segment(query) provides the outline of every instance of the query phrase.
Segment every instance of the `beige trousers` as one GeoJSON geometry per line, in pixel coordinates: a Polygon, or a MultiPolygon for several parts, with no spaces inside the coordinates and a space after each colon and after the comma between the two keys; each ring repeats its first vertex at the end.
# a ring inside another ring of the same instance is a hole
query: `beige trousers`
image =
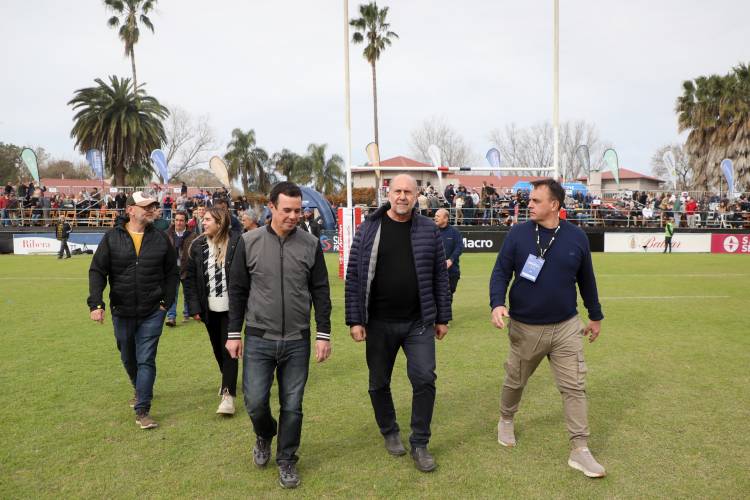
{"type": "Polygon", "coordinates": [[[543,358],[547,357],[558,388],[562,396],[566,424],[572,447],[586,446],[589,433],[585,387],[586,366],[583,354],[584,327],[577,315],[570,319],[556,324],[538,325],[525,324],[511,319],[509,325],[510,351],[505,366],[506,373],[501,396],[501,416],[506,419],[512,419],[518,409],[525,385],[543,358]]]}

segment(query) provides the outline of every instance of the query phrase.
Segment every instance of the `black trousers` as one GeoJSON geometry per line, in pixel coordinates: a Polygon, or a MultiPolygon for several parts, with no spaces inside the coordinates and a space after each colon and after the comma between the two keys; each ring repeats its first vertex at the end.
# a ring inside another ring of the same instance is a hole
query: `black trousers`
{"type": "Polygon", "coordinates": [[[665,237],[665,244],[663,253],[667,253],[667,249],[668,249],[670,254],[672,251],[672,241],[671,243],[672,237],[665,237]]]}
{"type": "Polygon", "coordinates": [[[423,325],[421,321],[388,321],[372,319],[366,327],[366,355],[369,372],[369,392],[375,415],[376,421],[381,433],[385,436],[399,432],[390,386],[392,372],[399,349],[403,349],[407,362],[407,374],[413,388],[411,419],[411,435],[409,439],[412,448],[427,446],[431,435],[430,426],[432,418],[436,391],[435,384],[436,377],[435,334],[433,325],[423,325]]]}
{"type": "Polygon", "coordinates": [[[238,359],[231,358],[225,346],[228,334],[228,311],[218,312],[210,311],[204,321],[212,347],[214,355],[222,375],[222,392],[227,388],[230,395],[236,396],[236,391],[238,371],[238,359]]]}
{"type": "Polygon", "coordinates": [[[65,252],[66,256],[70,258],[71,254],[68,246],[68,242],[67,238],[63,238],[65,239],[60,240],[60,248],[58,254],[59,258],[63,256],[63,252],[65,252]]]}
{"type": "Polygon", "coordinates": [[[456,291],[458,282],[460,278],[460,274],[450,274],[449,272],[449,283],[451,292],[453,295],[456,291]]]}

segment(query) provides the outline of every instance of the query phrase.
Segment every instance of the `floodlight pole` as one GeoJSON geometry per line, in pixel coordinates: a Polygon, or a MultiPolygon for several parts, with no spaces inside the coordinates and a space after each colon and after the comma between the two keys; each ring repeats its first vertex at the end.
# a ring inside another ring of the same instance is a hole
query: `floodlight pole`
{"type": "Polygon", "coordinates": [[[559,0],[554,0],[554,4],[553,55],[553,146],[554,154],[553,158],[554,179],[558,180],[560,176],[559,155],[559,0]]]}
{"type": "Polygon", "coordinates": [[[345,125],[347,138],[346,161],[346,178],[347,208],[352,208],[352,175],[351,168],[352,164],[351,129],[350,106],[350,80],[349,57],[349,33],[348,0],[343,0],[344,10],[344,70],[345,92],[345,125]]]}

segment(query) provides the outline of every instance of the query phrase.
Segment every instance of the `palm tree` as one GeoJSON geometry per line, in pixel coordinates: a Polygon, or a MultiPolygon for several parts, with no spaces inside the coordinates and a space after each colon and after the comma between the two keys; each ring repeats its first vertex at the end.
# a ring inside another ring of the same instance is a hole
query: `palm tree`
{"type": "Polygon", "coordinates": [[[285,148],[280,152],[275,153],[271,160],[275,170],[289,181],[297,184],[304,185],[308,184],[312,178],[311,174],[303,158],[299,155],[285,148]]]}
{"type": "Polygon", "coordinates": [[[377,93],[376,62],[386,47],[391,45],[392,39],[399,38],[395,32],[390,31],[390,24],[386,22],[388,6],[379,10],[375,1],[368,4],[359,6],[360,18],[350,20],[350,25],[357,31],[353,34],[352,41],[355,44],[367,42],[362,55],[370,63],[372,72],[374,115],[374,142],[379,145],[377,101],[377,93]]]}
{"type": "Polygon", "coordinates": [[[683,94],[677,100],[676,108],[680,133],[689,129],[686,147],[693,170],[693,177],[695,186],[708,190],[716,188],[722,177],[719,165],[724,158],[731,158],[735,166],[735,177],[737,182],[743,185],[750,181],[750,66],[741,63],[725,76],[713,75],[707,77],[703,76],[683,82],[683,94]]]}
{"type": "Polygon", "coordinates": [[[109,27],[114,28],[120,26],[119,33],[119,37],[123,42],[125,46],[125,56],[130,57],[132,70],[134,88],[137,88],[136,67],[135,63],[134,46],[139,40],[140,31],[138,21],[154,32],[154,27],[150,19],[147,15],[155,6],[157,0],[104,0],[104,4],[112,10],[115,14],[109,19],[107,23],[109,27]]]}
{"type": "Polygon", "coordinates": [[[268,161],[268,153],[261,148],[256,147],[255,133],[253,128],[244,133],[241,129],[237,128],[232,131],[232,139],[227,146],[228,150],[225,157],[228,162],[228,168],[230,177],[235,180],[238,176],[242,178],[243,191],[247,194],[250,190],[251,182],[259,192],[267,192],[270,186],[270,178],[265,166],[268,161]]]}
{"type": "Polygon", "coordinates": [[[125,186],[126,175],[131,167],[150,165],[149,155],[152,150],[160,147],[166,139],[162,121],[170,115],[168,109],[159,103],[156,98],[146,95],[142,87],[135,93],[128,78],[119,79],[115,76],[110,76],[110,86],[100,79],[95,80],[96,86],[77,90],[73,99],[68,103],[76,112],[71,135],[81,153],[93,148],[103,151],[105,155],[105,165],[109,173],[114,175],[115,183],[120,186],[125,186]]]}
{"type": "Polygon", "coordinates": [[[327,144],[309,144],[307,154],[300,163],[300,167],[310,172],[312,182],[316,191],[325,194],[332,194],[338,191],[344,183],[343,160],[339,155],[332,155],[327,161],[325,156],[327,144]]]}

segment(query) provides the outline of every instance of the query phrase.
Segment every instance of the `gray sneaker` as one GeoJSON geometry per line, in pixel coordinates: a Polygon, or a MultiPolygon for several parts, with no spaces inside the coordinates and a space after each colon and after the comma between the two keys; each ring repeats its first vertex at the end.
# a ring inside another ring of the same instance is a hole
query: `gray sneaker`
{"type": "Polygon", "coordinates": [[[502,417],[501,417],[498,424],[498,443],[506,447],[516,447],[516,441],[514,433],[514,424],[512,419],[508,420],[502,417]]]}
{"type": "Polygon", "coordinates": [[[597,462],[587,447],[580,447],[571,451],[568,461],[569,466],[584,473],[587,477],[594,478],[602,477],[606,476],[606,472],[603,466],[597,462]]]}
{"type": "Polygon", "coordinates": [[[301,481],[295,465],[294,463],[284,463],[279,465],[279,483],[282,488],[295,488],[299,485],[301,481]]]}
{"type": "Polygon", "coordinates": [[[401,441],[400,434],[397,432],[384,437],[385,447],[389,454],[396,456],[402,456],[406,454],[406,450],[401,441]]]}
{"type": "Polygon", "coordinates": [[[271,455],[271,444],[272,440],[267,440],[257,435],[256,439],[256,443],[253,449],[253,460],[255,465],[259,467],[265,467],[268,463],[270,459],[271,455]]]}

